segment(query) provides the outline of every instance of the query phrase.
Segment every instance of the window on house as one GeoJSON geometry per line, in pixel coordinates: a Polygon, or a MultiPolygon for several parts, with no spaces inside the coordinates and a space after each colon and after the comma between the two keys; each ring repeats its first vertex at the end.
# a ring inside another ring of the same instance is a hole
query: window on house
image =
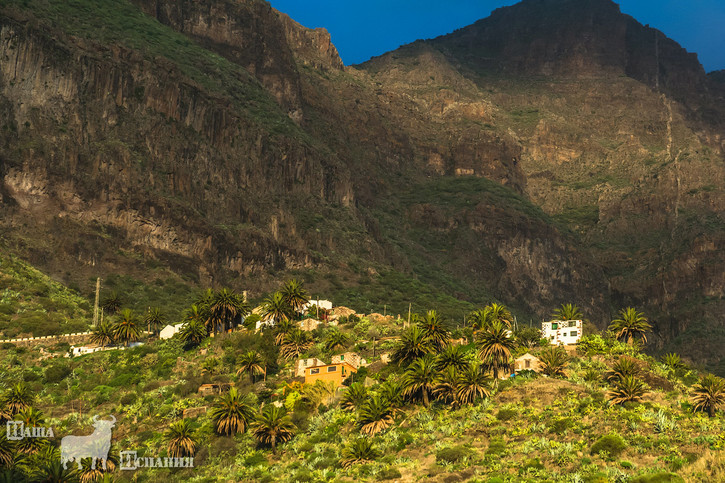
{"type": "Polygon", "coordinates": [[[553,340],[554,340],[555,337],[554,336],[550,336],[550,339],[553,340]]]}
{"type": "Polygon", "coordinates": [[[571,334],[572,337],[576,337],[577,335],[577,331],[572,331],[571,334]]]}
{"type": "Polygon", "coordinates": [[[335,366],[329,366],[328,368],[328,372],[335,372],[337,369],[337,367],[335,366]]]}
{"type": "Polygon", "coordinates": [[[525,360],[525,366],[527,369],[531,367],[531,361],[529,360],[525,360]]]}
{"type": "Polygon", "coordinates": [[[310,374],[312,375],[317,374],[319,374],[319,368],[313,368],[310,370],[310,374]]]}
{"type": "Polygon", "coordinates": [[[576,325],[576,321],[570,321],[569,323],[569,327],[575,327],[576,325]]]}
{"type": "Polygon", "coordinates": [[[558,324],[556,323],[552,323],[552,330],[557,330],[558,328],[558,324]]]}
{"type": "Polygon", "coordinates": [[[345,357],[344,354],[340,356],[340,361],[344,361],[345,357]]]}
{"type": "Polygon", "coordinates": [[[344,366],[342,369],[342,374],[343,376],[346,375],[346,370],[344,366]]]}

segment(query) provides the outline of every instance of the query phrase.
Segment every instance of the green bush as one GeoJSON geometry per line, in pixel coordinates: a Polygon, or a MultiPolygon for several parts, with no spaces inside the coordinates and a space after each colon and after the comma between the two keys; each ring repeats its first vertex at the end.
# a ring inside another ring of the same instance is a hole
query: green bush
{"type": "Polygon", "coordinates": [[[136,393],[131,392],[124,395],[120,398],[120,403],[124,405],[128,405],[132,404],[136,401],[137,397],[136,393]]]}
{"type": "Polygon", "coordinates": [[[632,469],[634,466],[631,462],[627,461],[620,461],[620,463],[619,463],[622,468],[628,469],[632,469]]]}
{"type": "Polygon", "coordinates": [[[555,420],[549,424],[549,430],[551,433],[560,434],[564,432],[573,426],[574,422],[571,418],[563,418],[555,420]]]}
{"type": "Polygon", "coordinates": [[[390,466],[380,471],[377,475],[377,479],[382,481],[383,480],[387,480],[398,479],[402,477],[400,471],[394,467],[390,466]]]}
{"type": "Polygon", "coordinates": [[[684,483],[684,480],[679,476],[673,473],[665,472],[660,472],[654,474],[646,475],[642,475],[634,478],[630,480],[630,483],[684,483]]]}
{"type": "Polygon", "coordinates": [[[453,463],[458,461],[466,457],[469,457],[473,455],[473,451],[469,448],[459,445],[451,447],[443,448],[437,451],[436,456],[436,462],[439,463],[445,462],[449,463],[453,463]]]}
{"type": "Polygon", "coordinates": [[[626,447],[626,442],[618,435],[612,434],[603,436],[592,445],[590,453],[594,455],[605,452],[612,458],[619,456],[626,447]]]}
{"type": "Polygon", "coordinates": [[[44,372],[45,381],[48,383],[53,384],[60,382],[64,379],[71,373],[71,369],[67,366],[62,364],[55,364],[48,367],[44,372]]]}
{"type": "Polygon", "coordinates": [[[501,455],[506,452],[506,446],[505,442],[500,438],[490,440],[489,446],[485,454],[487,456],[492,456],[501,455]]]}
{"type": "Polygon", "coordinates": [[[518,415],[518,412],[514,409],[503,409],[499,410],[496,416],[498,420],[503,421],[507,421],[513,418],[518,415]]]}
{"type": "Polygon", "coordinates": [[[541,462],[539,458],[534,458],[528,460],[520,467],[519,472],[524,473],[531,469],[536,470],[540,470],[544,469],[544,465],[541,462]]]}

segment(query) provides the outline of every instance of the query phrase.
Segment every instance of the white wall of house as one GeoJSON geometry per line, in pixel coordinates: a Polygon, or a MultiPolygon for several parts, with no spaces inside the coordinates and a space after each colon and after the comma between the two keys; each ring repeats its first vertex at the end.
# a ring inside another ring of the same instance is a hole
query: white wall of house
{"type": "Polygon", "coordinates": [[[178,324],[174,325],[167,325],[161,330],[159,334],[159,338],[163,340],[172,338],[176,333],[180,332],[181,328],[182,328],[183,324],[178,324]]]}
{"type": "Polygon", "coordinates": [[[547,339],[553,345],[570,345],[577,344],[583,335],[583,324],[582,320],[576,320],[564,321],[556,320],[542,323],[542,338],[547,339]]]}
{"type": "Polygon", "coordinates": [[[316,305],[320,308],[327,310],[332,310],[333,306],[332,302],[328,300],[309,300],[307,304],[304,306],[304,310],[308,310],[311,307],[316,305]]]}

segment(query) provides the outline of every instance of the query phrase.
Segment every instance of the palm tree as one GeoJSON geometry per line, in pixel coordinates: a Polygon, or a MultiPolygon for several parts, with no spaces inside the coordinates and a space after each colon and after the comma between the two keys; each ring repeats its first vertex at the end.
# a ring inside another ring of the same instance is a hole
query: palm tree
{"type": "Polygon", "coordinates": [[[262,319],[268,322],[272,321],[276,324],[283,320],[287,320],[291,319],[293,311],[289,304],[285,301],[284,296],[281,292],[275,292],[267,297],[262,304],[262,319]]]}
{"type": "Polygon", "coordinates": [[[693,386],[693,393],[691,398],[695,411],[707,411],[709,417],[714,417],[716,410],[725,408],[725,380],[710,374],[708,374],[693,386]]]}
{"type": "Polygon", "coordinates": [[[459,375],[455,367],[449,366],[440,372],[433,390],[433,395],[436,399],[445,403],[456,403],[456,393],[459,375]]]}
{"type": "Polygon", "coordinates": [[[449,331],[444,326],[444,321],[442,317],[438,315],[435,310],[429,310],[418,322],[417,324],[423,332],[424,336],[429,342],[432,347],[437,351],[441,350],[449,343],[449,331]]]}
{"type": "Polygon", "coordinates": [[[197,346],[207,337],[207,330],[203,321],[195,318],[189,318],[183,325],[179,333],[181,340],[185,342],[189,346],[197,346]]]}
{"type": "Polygon", "coordinates": [[[552,377],[556,377],[558,376],[563,377],[566,375],[564,371],[569,361],[569,358],[565,350],[561,347],[550,347],[539,354],[539,358],[542,364],[542,372],[547,375],[552,377]]]}
{"type": "Polygon", "coordinates": [[[360,408],[369,395],[366,386],[361,382],[355,382],[349,386],[349,388],[343,393],[340,404],[340,408],[348,410],[355,410],[360,408]]]}
{"type": "Polygon", "coordinates": [[[607,397],[611,403],[616,405],[631,401],[634,402],[641,402],[642,398],[646,392],[646,386],[642,381],[633,376],[625,376],[625,377],[615,382],[613,388],[607,392],[607,397]]]}
{"type": "Polygon", "coordinates": [[[109,296],[104,299],[101,306],[105,313],[111,315],[116,313],[120,308],[122,304],[121,298],[119,296],[116,292],[112,292],[109,296]]]}
{"type": "Polygon", "coordinates": [[[2,401],[6,411],[12,416],[23,410],[31,407],[34,399],[34,393],[32,393],[25,383],[20,382],[13,385],[4,396],[2,401]]]}
{"type": "Polygon", "coordinates": [[[411,364],[403,375],[404,396],[414,399],[421,398],[425,407],[429,406],[430,399],[437,380],[437,373],[435,365],[435,360],[430,354],[418,359],[411,364]]]}
{"type": "Polygon", "coordinates": [[[637,312],[635,308],[631,307],[625,309],[621,309],[619,313],[619,318],[612,321],[609,330],[615,333],[616,338],[621,341],[624,340],[629,344],[633,344],[635,338],[640,338],[642,342],[647,343],[646,332],[651,331],[652,327],[648,322],[643,313],[637,312]]]}
{"type": "Polygon", "coordinates": [[[338,329],[334,328],[327,331],[323,344],[326,350],[331,351],[337,348],[343,349],[350,343],[350,338],[344,333],[338,329]]]}
{"type": "Polygon", "coordinates": [[[214,375],[219,365],[219,361],[216,357],[211,357],[203,360],[201,364],[202,370],[203,373],[207,373],[210,375],[214,375]]]}
{"type": "Polygon", "coordinates": [[[613,365],[612,369],[604,374],[604,378],[608,383],[613,384],[620,380],[621,380],[628,376],[636,377],[640,371],[639,367],[636,362],[636,360],[630,357],[623,356],[613,365]]]}
{"type": "Polygon", "coordinates": [[[215,292],[209,306],[210,318],[213,332],[230,330],[237,326],[242,317],[250,313],[250,307],[243,297],[232,290],[224,288],[215,292]]]}
{"type": "Polygon", "coordinates": [[[341,464],[343,468],[348,468],[354,464],[361,463],[368,461],[372,461],[379,457],[381,454],[374,446],[371,440],[367,438],[358,438],[343,448],[341,454],[341,464]]]}
{"type": "Polygon", "coordinates": [[[286,334],[282,342],[280,353],[287,360],[289,360],[297,358],[311,347],[312,347],[313,343],[311,336],[297,327],[286,334]]]}
{"type": "Polygon", "coordinates": [[[250,350],[242,355],[239,360],[240,366],[236,374],[239,376],[245,373],[249,373],[251,383],[254,383],[254,374],[257,373],[257,374],[265,372],[265,370],[263,366],[264,362],[261,355],[257,351],[250,350]]]}
{"type": "Polygon", "coordinates": [[[480,330],[484,330],[490,327],[493,320],[490,307],[485,307],[485,308],[476,310],[469,315],[469,320],[471,324],[474,331],[480,330]]]}
{"type": "Polygon", "coordinates": [[[264,444],[271,445],[274,454],[276,451],[276,447],[277,443],[284,443],[290,440],[294,434],[294,425],[287,415],[284,407],[277,407],[272,405],[265,406],[260,415],[252,425],[253,434],[257,440],[264,444]]]}
{"type": "Polygon", "coordinates": [[[295,279],[291,279],[285,283],[282,289],[283,299],[286,304],[295,312],[297,313],[301,312],[304,306],[308,303],[309,299],[307,292],[303,287],[302,284],[295,279]]]}
{"type": "Polygon", "coordinates": [[[215,406],[211,411],[211,415],[214,425],[216,433],[222,435],[231,435],[245,432],[247,428],[255,420],[255,411],[248,396],[242,396],[238,393],[236,388],[232,388],[230,391],[220,396],[215,406]]]}
{"type": "Polygon", "coordinates": [[[499,322],[504,324],[510,328],[513,317],[511,313],[508,308],[501,304],[493,303],[486,307],[489,309],[492,322],[499,322]]]}
{"type": "Polygon", "coordinates": [[[511,362],[512,352],[515,348],[515,342],[511,335],[510,330],[501,322],[495,321],[488,330],[480,332],[476,342],[479,352],[479,356],[485,365],[491,369],[495,380],[498,380],[500,372],[511,368],[511,362]]]}
{"type": "Polygon", "coordinates": [[[518,345],[526,348],[531,349],[539,345],[542,335],[541,330],[533,327],[524,326],[520,328],[514,332],[514,337],[518,345]]]}
{"type": "Polygon", "coordinates": [[[80,483],[100,483],[104,481],[109,481],[119,462],[119,456],[112,447],[107,456],[105,469],[98,462],[94,465],[94,458],[83,458],[81,462],[81,469],[75,473],[77,473],[80,483]]]}
{"type": "Polygon", "coordinates": [[[125,309],[121,311],[120,317],[113,326],[113,333],[116,340],[123,341],[124,346],[128,346],[129,342],[138,340],[141,332],[135,315],[130,309],[125,309]]]}
{"type": "Polygon", "coordinates": [[[168,441],[168,449],[170,457],[192,457],[196,454],[197,444],[193,435],[193,431],[190,420],[186,419],[182,419],[171,424],[166,434],[168,441]]]}
{"type": "Polygon", "coordinates": [[[570,304],[561,304],[560,308],[555,310],[552,316],[554,319],[564,321],[575,320],[581,320],[582,316],[577,306],[573,304],[569,303],[570,304]]]}
{"type": "Polygon", "coordinates": [[[357,423],[361,433],[372,436],[386,429],[393,424],[393,420],[394,410],[389,402],[384,398],[379,395],[374,395],[366,400],[358,412],[357,423]]]}
{"type": "Polygon", "coordinates": [[[470,356],[464,348],[463,346],[449,344],[436,356],[436,366],[439,371],[442,371],[450,367],[451,367],[458,371],[463,371],[470,365],[470,356]]]}
{"type": "Polygon", "coordinates": [[[391,359],[395,362],[401,365],[406,365],[419,358],[433,351],[430,342],[425,336],[425,334],[419,326],[415,325],[409,328],[402,333],[400,339],[393,352],[391,359]]]}
{"type": "MultiPolygon", "coordinates": [[[[14,417],[15,420],[22,421],[26,428],[37,427],[43,426],[45,422],[44,414],[39,410],[33,407],[28,407],[17,413],[14,417]]],[[[16,446],[19,451],[26,454],[33,454],[37,452],[48,443],[48,440],[39,438],[24,438],[16,442],[16,446]]]]}
{"type": "Polygon", "coordinates": [[[292,330],[299,327],[293,322],[289,319],[280,319],[274,324],[275,342],[277,345],[281,345],[283,341],[285,336],[292,330]]]}
{"type": "Polygon", "coordinates": [[[108,320],[98,324],[93,332],[91,336],[91,341],[103,347],[105,347],[113,344],[114,340],[114,330],[112,325],[108,323],[108,320]]]}
{"type": "Polygon", "coordinates": [[[7,439],[6,431],[0,431],[0,467],[10,466],[13,461],[15,452],[15,447],[13,441],[7,439]]]}
{"type": "Polygon", "coordinates": [[[47,483],[69,483],[78,481],[79,473],[75,464],[71,465],[66,470],[60,460],[60,456],[58,450],[50,446],[35,458],[35,463],[30,471],[31,481],[47,483]]]}
{"type": "Polygon", "coordinates": [[[156,332],[160,328],[166,326],[166,320],[160,309],[156,307],[152,307],[154,308],[149,308],[144,318],[144,323],[146,323],[148,333],[156,332]]]}
{"type": "Polygon", "coordinates": [[[395,378],[391,377],[380,386],[379,393],[380,397],[385,401],[392,410],[392,414],[396,414],[402,411],[402,408],[404,404],[404,397],[403,393],[405,389],[401,378],[395,378]]]}
{"type": "Polygon", "coordinates": [[[460,404],[473,404],[476,400],[487,398],[490,394],[490,386],[491,380],[486,374],[482,367],[477,364],[472,364],[460,373],[457,382],[455,396],[455,400],[460,404]]]}

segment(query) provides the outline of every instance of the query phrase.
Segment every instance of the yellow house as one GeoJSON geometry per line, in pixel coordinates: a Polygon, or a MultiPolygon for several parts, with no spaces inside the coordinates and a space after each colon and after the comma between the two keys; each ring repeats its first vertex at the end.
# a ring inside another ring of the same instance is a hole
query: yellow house
{"type": "Polygon", "coordinates": [[[352,374],[357,372],[357,369],[347,362],[342,362],[340,363],[318,366],[305,368],[305,384],[309,383],[313,384],[318,380],[327,382],[331,381],[334,382],[336,387],[341,386],[343,381],[352,374]]]}

